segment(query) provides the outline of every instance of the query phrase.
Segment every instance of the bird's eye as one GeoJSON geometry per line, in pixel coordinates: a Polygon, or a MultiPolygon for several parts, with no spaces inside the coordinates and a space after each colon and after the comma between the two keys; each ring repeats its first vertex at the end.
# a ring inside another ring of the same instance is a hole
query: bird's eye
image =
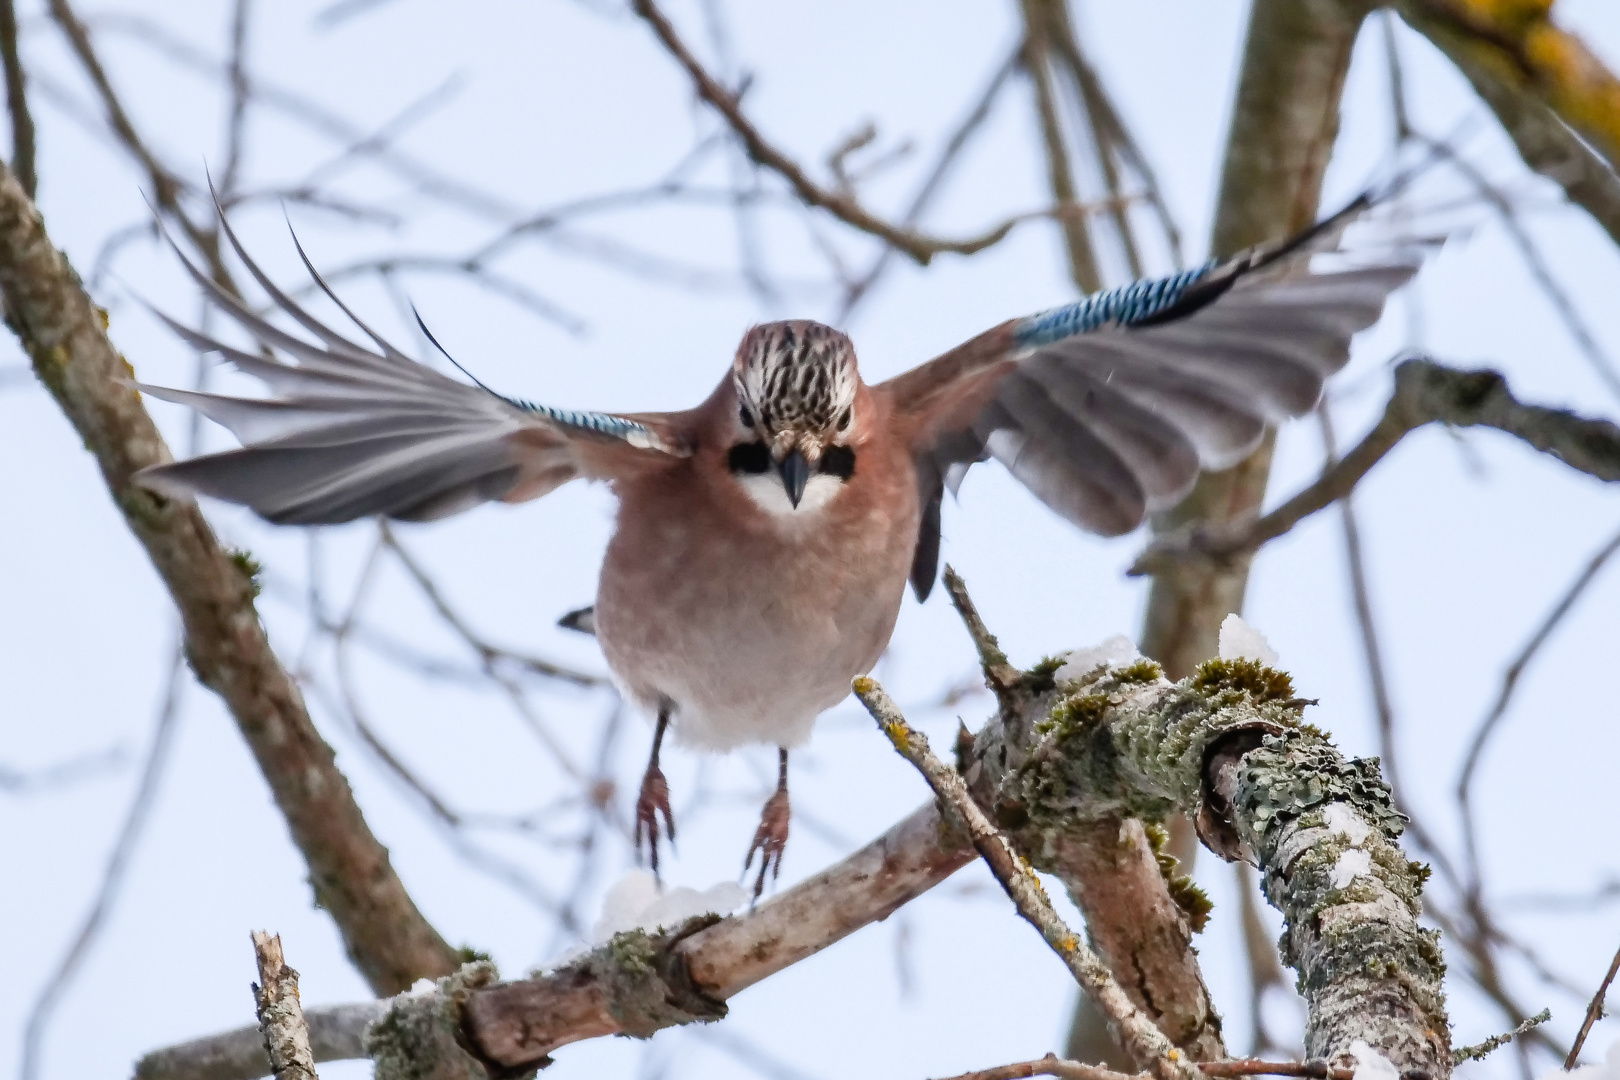
{"type": "Polygon", "coordinates": [[[749,443],[741,443],[732,447],[728,456],[728,463],[731,470],[738,473],[761,474],[767,472],[772,466],[771,453],[763,441],[757,441],[749,443]]]}
{"type": "Polygon", "coordinates": [[[847,406],[839,415],[837,423],[837,430],[842,431],[847,430],[852,418],[852,408],[847,406]]]}
{"type": "Polygon", "coordinates": [[[754,418],[751,412],[746,405],[739,405],[739,419],[741,424],[746,428],[752,428],[754,425],[754,418]]]}
{"type": "Polygon", "coordinates": [[[854,474],[856,458],[854,450],[844,446],[829,446],[822,454],[819,464],[819,471],[824,474],[836,476],[842,480],[847,480],[854,474]]]}

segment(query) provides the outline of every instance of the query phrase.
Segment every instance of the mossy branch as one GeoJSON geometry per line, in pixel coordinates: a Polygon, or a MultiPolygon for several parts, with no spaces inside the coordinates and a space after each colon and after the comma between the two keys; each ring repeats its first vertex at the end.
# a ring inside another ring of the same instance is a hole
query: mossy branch
{"type": "Polygon", "coordinates": [[[1438,935],[1416,925],[1425,867],[1408,861],[1397,844],[1403,824],[1374,760],[1345,760],[1320,731],[1300,720],[1303,705],[1286,674],[1249,661],[1216,661],[1203,664],[1193,676],[1172,685],[1148,662],[1099,670],[1031,700],[1025,719],[1037,736],[1027,749],[994,745],[980,749],[1007,759],[990,797],[993,805],[1019,806],[1025,836],[1059,836],[1079,821],[1135,816],[1154,821],[1175,811],[1193,816],[1204,843],[1225,858],[1249,861],[1260,869],[1266,896],[1287,918],[1281,958],[1298,972],[1298,986],[1309,1006],[1306,1053],[1344,1067],[1353,1064],[1349,1048],[1361,1039],[1406,1072],[1444,1078],[1451,1066],[1438,935]]]}

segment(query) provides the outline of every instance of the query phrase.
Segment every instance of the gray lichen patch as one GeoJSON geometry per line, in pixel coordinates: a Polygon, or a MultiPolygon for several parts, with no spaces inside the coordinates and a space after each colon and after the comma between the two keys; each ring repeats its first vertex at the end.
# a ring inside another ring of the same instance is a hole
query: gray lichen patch
{"type": "Polygon", "coordinates": [[[1297,987],[1311,1008],[1306,1035],[1307,1055],[1349,1062],[1349,1045],[1362,1038],[1403,1069],[1422,1069],[1437,1077],[1449,1071],[1449,1030],[1442,987],[1444,968],[1437,934],[1417,925],[1426,868],[1407,859],[1397,844],[1403,825],[1374,759],[1346,760],[1315,731],[1297,730],[1269,737],[1244,757],[1231,798],[1233,823],[1259,859],[1266,896],[1288,919],[1281,942],[1283,960],[1298,971],[1297,987]]]}
{"type": "Polygon", "coordinates": [[[1361,1038],[1404,1070],[1421,1070],[1437,1080],[1450,1074],[1449,1030],[1442,987],[1444,968],[1437,935],[1417,925],[1427,868],[1407,859],[1398,844],[1404,826],[1375,759],[1346,760],[1321,731],[1300,721],[1303,705],[1286,673],[1249,660],[1206,662],[1193,677],[1170,685],[1152,662],[1104,668],[1047,687],[1043,678],[1025,685],[1038,688],[1014,722],[991,726],[975,740],[968,779],[1001,827],[1014,831],[1038,869],[1077,824],[1131,816],[1153,823],[1172,811],[1197,815],[1201,835],[1229,857],[1251,858],[1260,868],[1266,897],[1288,920],[1280,949],[1310,1007],[1307,1054],[1350,1065],[1349,1047],[1361,1038]]]}
{"type": "Polygon", "coordinates": [[[616,934],[609,942],[581,958],[575,965],[589,971],[604,989],[609,1012],[620,1025],[624,1035],[645,1039],[666,1027],[696,1022],[709,1022],[723,1018],[728,1011],[724,1002],[707,996],[697,988],[670,949],[676,942],[720,921],[720,916],[710,914],[693,917],[673,928],[652,932],[636,929],[616,934]]]}
{"type": "Polygon", "coordinates": [[[471,991],[498,982],[498,972],[491,962],[482,960],[462,965],[455,973],[438,980],[433,991],[408,991],[395,997],[388,1012],[368,1028],[362,1040],[363,1050],[373,1059],[375,1080],[489,1080],[483,1064],[463,1049],[458,1040],[462,1010],[471,991]]]}

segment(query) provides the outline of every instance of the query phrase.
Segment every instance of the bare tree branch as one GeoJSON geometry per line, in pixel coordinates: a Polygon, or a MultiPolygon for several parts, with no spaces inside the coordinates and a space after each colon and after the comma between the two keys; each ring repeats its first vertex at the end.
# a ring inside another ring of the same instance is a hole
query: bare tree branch
{"type": "MultiPolygon", "coordinates": [[[[1316,216],[1322,180],[1338,128],[1340,99],[1352,49],[1366,9],[1352,0],[1259,0],[1253,5],[1224,165],[1211,249],[1221,255],[1290,235],[1309,225],[1316,216]]],[[[1240,557],[1229,566],[1167,566],[1155,574],[1140,639],[1144,653],[1160,661],[1172,677],[1184,676],[1215,652],[1219,626],[1226,614],[1242,610],[1249,560],[1240,557]]],[[[1204,475],[1184,502],[1155,521],[1155,531],[1171,532],[1191,522],[1239,519],[1253,513],[1263,499],[1274,443],[1269,437],[1249,460],[1223,472],[1204,475]]]]}
{"type": "MultiPolygon", "coordinates": [[[[1452,60],[1495,115],[1529,167],[1559,184],[1570,201],[1586,210],[1613,239],[1620,243],[1620,175],[1616,174],[1613,157],[1606,159],[1532,87],[1510,52],[1451,16],[1447,5],[1407,0],[1395,5],[1404,20],[1438,46],[1452,60]]],[[[1564,58],[1576,59],[1580,53],[1561,48],[1556,51],[1564,58]]],[[[1562,45],[1564,38],[1561,32],[1555,30],[1550,39],[1562,45]]],[[[1479,8],[1472,0],[1462,0],[1460,7],[1479,8]]],[[[1588,54],[1585,61],[1597,64],[1588,54]]]]}
{"type": "Polygon", "coordinates": [[[91,300],[65,258],[52,246],[38,214],[9,171],[0,166],[0,287],[12,327],[44,383],[99,463],[108,491],[171,593],[184,625],[189,663],[199,680],[221,695],[247,741],[306,862],[318,902],[335,920],[352,959],[378,993],[398,992],[419,978],[454,971],[457,955],[423,918],[391,867],[387,852],[372,834],[332,753],[312,724],[298,690],[273,653],[255,611],[250,559],[223,551],[195,503],[165,499],[134,483],[138,469],[173,459],[128,379],[132,369],[107,338],[105,315],[91,300]]]}
{"type": "Polygon", "coordinates": [[[1357,483],[1411,431],[1435,421],[1454,427],[1486,426],[1505,432],[1577,470],[1606,482],[1620,481],[1620,427],[1606,420],[1590,419],[1562,410],[1522,403],[1513,396],[1500,373],[1489,370],[1466,371],[1447,367],[1428,359],[1413,358],[1396,366],[1396,388],[1377,425],[1316,481],[1265,516],[1232,522],[1203,524],[1157,538],[1131,567],[1131,574],[1158,573],[1178,561],[1209,562],[1219,568],[1245,562],[1257,547],[1290,531],[1298,522],[1349,494],[1357,483]]]}
{"type": "Polygon", "coordinates": [[[898,227],[873,215],[847,193],[828,190],[815,183],[796,162],[769,142],[743,113],[738,98],[712,77],[678,36],[672,24],[650,0],[632,0],[635,12],[650,25],[663,46],[687,72],[699,97],[716,110],[736,134],[752,160],[780,175],[806,205],[823,210],[849,225],[880,239],[926,266],[938,253],[973,254],[1001,242],[1017,224],[1043,214],[1026,214],[1013,217],[978,236],[964,239],[936,238],[898,227]]]}
{"type": "Polygon", "coordinates": [[[133,796],[95,896],[70,945],[33,1004],[25,1023],[20,1071],[21,1080],[35,1080],[40,1075],[46,1031],[57,1006],[95,942],[119,896],[131,860],[142,835],[164,775],[173,744],[185,683],[182,650],[176,645],[150,746],[133,796]]]}

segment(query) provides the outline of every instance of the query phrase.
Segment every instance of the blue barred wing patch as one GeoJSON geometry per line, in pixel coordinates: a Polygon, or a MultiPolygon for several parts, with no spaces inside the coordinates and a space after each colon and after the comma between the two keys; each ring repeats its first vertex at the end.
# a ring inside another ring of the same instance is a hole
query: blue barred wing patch
{"type": "Polygon", "coordinates": [[[663,441],[650,429],[643,424],[612,414],[555,408],[516,398],[504,398],[511,404],[526,412],[562,426],[585,430],[623,441],[639,448],[650,449],[665,449],[663,441]]]}
{"type": "Polygon", "coordinates": [[[1139,281],[1120,287],[1091,294],[1076,302],[1029,316],[1018,321],[1014,333],[1020,348],[1036,348],[1110,325],[1128,325],[1151,317],[1175,304],[1190,286],[1201,279],[1218,263],[1215,259],[1205,264],[1164,278],[1139,281]]]}

